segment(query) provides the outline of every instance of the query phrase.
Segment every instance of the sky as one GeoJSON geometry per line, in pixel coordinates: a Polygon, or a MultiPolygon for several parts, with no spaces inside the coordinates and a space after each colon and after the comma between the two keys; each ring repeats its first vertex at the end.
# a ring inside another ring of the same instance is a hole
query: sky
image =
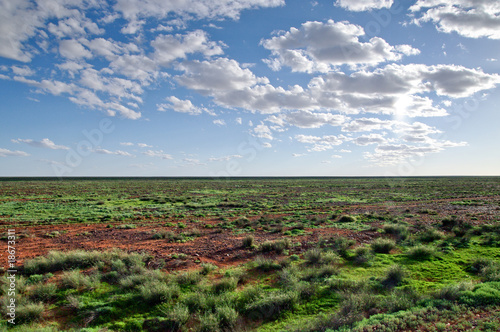
{"type": "Polygon", "coordinates": [[[500,111],[500,3],[496,0],[362,0],[305,1],[301,0],[0,0],[0,176],[202,176],[225,177],[252,176],[415,176],[438,175],[500,175],[500,111]]]}

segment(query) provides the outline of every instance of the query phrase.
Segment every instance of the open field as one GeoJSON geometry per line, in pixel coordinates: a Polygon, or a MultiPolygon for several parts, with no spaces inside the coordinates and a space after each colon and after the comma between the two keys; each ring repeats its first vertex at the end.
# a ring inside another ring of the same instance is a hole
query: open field
{"type": "MultiPolygon", "coordinates": [[[[7,229],[16,229],[16,257],[18,265],[16,331],[75,330],[82,331],[349,331],[465,331],[474,327],[482,331],[500,331],[500,177],[435,178],[294,178],[182,179],[0,179],[0,225],[3,229],[0,256],[1,266],[7,267],[7,229]]],[[[7,327],[5,309],[8,298],[5,283],[2,293],[3,327],[7,327]]]]}

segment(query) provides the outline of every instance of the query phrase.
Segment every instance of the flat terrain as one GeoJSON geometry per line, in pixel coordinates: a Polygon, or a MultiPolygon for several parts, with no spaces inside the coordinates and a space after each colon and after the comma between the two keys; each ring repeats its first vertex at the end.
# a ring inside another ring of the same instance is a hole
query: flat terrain
{"type": "MultiPolygon", "coordinates": [[[[181,287],[178,296],[152,303],[153,312],[140,308],[134,314],[122,312],[104,319],[70,319],[68,296],[80,297],[83,308],[97,310],[83,299],[90,289],[76,287],[74,294],[60,285],[61,272],[66,268],[41,270],[30,275],[53,274],[39,285],[55,284],[60,288],[44,304],[44,313],[34,319],[24,319],[36,329],[42,326],[55,330],[76,328],[123,330],[155,330],[148,325],[151,319],[168,320],[175,307],[186,304],[189,314],[185,321],[165,326],[163,330],[299,330],[305,320],[314,325],[309,330],[353,328],[372,316],[389,315],[393,311],[375,304],[359,310],[359,315],[352,322],[346,319],[345,324],[333,324],[349,297],[330,289],[335,276],[360,282],[383,281],[384,274],[392,265],[404,266],[406,281],[379,292],[376,286],[367,286],[375,296],[396,296],[389,292],[413,290],[418,298],[403,309],[423,312],[436,307],[423,305],[424,297],[445,287],[470,279],[474,284],[497,280],[482,269],[488,266],[494,270],[500,256],[498,228],[500,224],[500,178],[492,177],[430,178],[259,178],[243,179],[0,179],[0,228],[16,230],[16,262],[29,281],[30,273],[25,270],[25,263],[54,251],[73,252],[77,250],[105,252],[119,248],[121,255],[138,255],[144,258],[144,268],[150,271],[158,270],[167,277],[195,273],[208,266],[217,269],[207,281],[203,279],[186,288],[181,287]],[[246,270],[245,277],[237,276],[237,288],[228,287],[229,294],[238,296],[251,286],[281,292],[283,269],[293,269],[298,287],[314,287],[311,295],[318,303],[315,308],[305,306],[308,301],[290,299],[282,309],[278,304],[276,316],[253,319],[249,313],[251,305],[227,301],[237,317],[229,324],[217,309],[196,309],[183,299],[203,283],[227,279],[233,270],[246,270]],[[330,263],[307,264],[315,250],[321,255],[337,255],[330,263]],[[432,257],[411,257],[411,250],[420,245],[433,250],[432,257]],[[219,324],[205,329],[199,317],[203,314],[217,317],[219,324]],[[325,269],[325,265],[333,269],[322,277],[308,277],[311,268],[325,269]],[[270,269],[255,267],[255,262],[265,259],[283,266],[270,269]],[[392,240],[389,250],[378,252],[373,243],[392,240]],[[474,272],[474,261],[485,255],[491,260],[474,272]],[[338,248],[336,238],[348,245],[343,251],[338,248]],[[338,315],[325,322],[320,322],[324,315],[338,315]],[[331,293],[324,293],[328,283],[331,293]]],[[[489,321],[498,322],[500,303],[494,301],[473,306],[457,294],[455,306],[447,308],[451,315],[462,310],[462,316],[475,315],[479,328],[489,321]]],[[[459,331],[466,320],[454,319],[443,324],[439,315],[429,322],[422,320],[420,328],[396,327],[392,330],[428,330],[459,331]]],[[[113,282],[104,278],[99,281],[110,286],[108,297],[125,296],[119,278],[113,282]]],[[[32,292],[36,287],[28,283],[24,296],[36,302],[32,292]]],[[[0,250],[0,261],[7,263],[7,252],[0,250]]],[[[366,325],[369,332],[377,325],[366,325]]],[[[491,325],[494,331],[499,325],[491,325]]]]}

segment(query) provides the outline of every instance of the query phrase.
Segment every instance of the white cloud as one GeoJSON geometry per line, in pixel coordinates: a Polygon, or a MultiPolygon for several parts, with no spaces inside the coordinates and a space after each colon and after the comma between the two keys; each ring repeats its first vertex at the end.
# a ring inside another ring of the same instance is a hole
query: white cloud
{"type": "Polygon", "coordinates": [[[136,21],[143,17],[154,17],[159,19],[166,18],[172,15],[180,17],[183,21],[194,18],[201,19],[218,19],[225,18],[238,19],[241,11],[250,9],[281,6],[285,4],[284,0],[220,0],[216,1],[206,0],[163,1],[153,0],[117,0],[114,8],[117,12],[121,13],[124,18],[132,22],[136,21]]]}
{"type": "Polygon", "coordinates": [[[360,132],[376,130],[387,129],[391,128],[394,122],[395,121],[389,120],[383,120],[376,118],[360,118],[351,121],[342,127],[342,131],[349,132],[360,132]]]}
{"type": "Polygon", "coordinates": [[[190,100],[182,100],[174,96],[170,96],[165,99],[170,103],[168,104],[158,104],[157,107],[158,111],[165,111],[169,109],[176,111],[174,112],[187,113],[193,115],[198,115],[202,113],[202,109],[198,108],[199,107],[194,106],[190,100]]]}
{"type": "Polygon", "coordinates": [[[69,147],[61,145],[57,145],[53,142],[47,138],[45,138],[40,141],[36,141],[32,139],[12,139],[11,141],[15,143],[24,143],[34,147],[41,148],[56,149],[67,150],[70,148],[69,147]]]}
{"type": "Polygon", "coordinates": [[[239,117],[235,119],[235,122],[239,124],[240,126],[242,123],[242,119],[243,118],[239,117]]]}
{"type": "Polygon", "coordinates": [[[440,152],[447,147],[458,147],[468,145],[464,142],[456,143],[448,141],[431,140],[424,145],[415,146],[404,144],[387,144],[376,147],[373,153],[369,152],[365,153],[365,158],[370,160],[381,166],[393,165],[408,161],[417,156],[421,157],[427,154],[440,152]]]}
{"type": "Polygon", "coordinates": [[[347,139],[342,135],[338,136],[330,135],[323,136],[321,137],[309,135],[304,135],[296,135],[295,138],[298,142],[306,144],[312,144],[308,149],[309,152],[316,151],[314,152],[319,152],[327,150],[332,149],[336,146],[340,145],[347,139]]]}
{"type": "Polygon", "coordinates": [[[29,154],[25,152],[16,150],[17,151],[12,151],[7,149],[1,148],[0,149],[0,157],[18,156],[29,156],[29,154]]]}
{"type": "Polygon", "coordinates": [[[452,2],[445,0],[419,0],[409,9],[414,12],[422,12],[420,17],[415,19],[414,23],[419,24],[426,22],[432,21],[436,26],[439,31],[447,33],[455,32],[463,36],[471,38],[479,38],[484,37],[492,39],[500,39],[500,3],[496,0],[457,0],[452,2]]]}
{"type": "Polygon", "coordinates": [[[92,58],[93,54],[78,41],[74,39],[69,39],[67,40],[61,40],[59,44],[59,51],[62,56],[69,59],[73,60],[87,58],[92,58]]]}
{"type": "Polygon", "coordinates": [[[135,144],[131,142],[121,142],[120,145],[127,146],[132,146],[135,144]]]}
{"type": "Polygon", "coordinates": [[[149,145],[145,143],[137,143],[137,146],[141,148],[149,148],[154,146],[150,145],[149,145]]]}
{"type": "Polygon", "coordinates": [[[184,71],[184,74],[176,77],[176,80],[182,85],[190,89],[195,90],[202,94],[216,96],[220,93],[231,91],[236,91],[251,87],[258,83],[268,83],[268,78],[258,78],[248,69],[242,69],[237,61],[225,58],[219,58],[211,61],[186,61],[178,65],[178,69],[184,71]]]}
{"type": "Polygon", "coordinates": [[[381,144],[386,142],[386,140],[382,135],[378,134],[371,134],[367,135],[363,135],[356,138],[351,141],[358,145],[364,146],[372,144],[381,144]]]}
{"type": "Polygon", "coordinates": [[[185,165],[192,166],[197,166],[206,165],[206,163],[204,163],[200,162],[200,160],[192,158],[184,158],[182,161],[187,164],[185,165]]]}
{"type": "Polygon", "coordinates": [[[296,111],[298,112],[285,113],[270,116],[265,120],[277,124],[280,126],[284,126],[287,124],[295,126],[302,128],[318,128],[322,126],[327,124],[333,126],[339,126],[343,124],[347,119],[344,115],[328,113],[315,113],[308,111],[296,111]]]}
{"type": "Polygon", "coordinates": [[[293,153],[292,156],[295,157],[300,157],[305,156],[308,154],[303,154],[293,153]]]}
{"type": "Polygon", "coordinates": [[[272,51],[273,58],[266,61],[273,70],[278,70],[283,66],[287,66],[297,72],[327,72],[332,70],[337,66],[345,64],[352,65],[376,65],[383,62],[400,60],[405,55],[412,55],[419,54],[418,50],[408,45],[391,46],[384,40],[378,37],[373,37],[367,42],[362,42],[359,38],[365,35],[363,27],[345,22],[335,22],[331,20],[325,23],[319,22],[305,22],[299,29],[291,28],[288,32],[260,42],[264,47],[272,51]]]}
{"type": "Polygon", "coordinates": [[[270,128],[264,124],[262,123],[253,128],[252,131],[252,135],[257,137],[266,139],[273,140],[272,132],[270,128]]]}
{"type": "Polygon", "coordinates": [[[35,74],[37,72],[27,66],[21,66],[23,67],[16,66],[12,66],[11,68],[14,74],[20,76],[31,76],[35,74]]]}
{"type": "Polygon", "coordinates": [[[169,154],[164,153],[163,150],[148,150],[144,152],[141,153],[143,154],[150,157],[156,157],[164,159],[173,159],[173,157],[169,154]]]}
{"type": "Polygon", "coordinates": [[[223,52],[221,47],[216,43],[208,40],[208,36],[206,32],[201,30],[196,30],[183,35],[159,35],[150,43],[155,50],[155,51],[152,57],[159,66],[168,66],[176,59],[185,59],[188,54],[198,52],[208,57],[222,54],[223,52]]]}
{"type": "Polygon", "coordinates": [[[111,151],[106,149],[99,148],[94,150],[94,152],[101,154],[114,155],[125,156],[129,157],[133,157],[135,156],[127,152],[121,150],[111,151]]]}
{"type": "Polygon", "coordinates": [[[216,125],[221,126],[225,126],[226,124],[225,120],[221,119],[215,119],[217,120],[213,120],[213,123],[216,125]]]}
{"type": "Polygon", "coordinates": [[[333,5],[339,6],[347,10],[359,12],[360,11],[364,11],[376,9],[389,8],[393,5],[393,0],[337,0],[333,5]]]}
{"type": "Polygon", "coordinates": [[[244,157],[241,155],[226,155],[228,156],[218,157],[211,157],[207,160],[210,162],[214,162],[227,161],[234,159],[240,159],[244,157]]]}

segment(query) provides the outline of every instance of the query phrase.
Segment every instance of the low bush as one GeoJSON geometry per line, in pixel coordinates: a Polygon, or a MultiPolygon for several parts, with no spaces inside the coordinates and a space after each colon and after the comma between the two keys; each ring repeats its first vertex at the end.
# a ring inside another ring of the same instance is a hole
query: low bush
{"type": "Polygon", "coordinates": [[[402,241],[408,238],[409,234],[408,228],[404,225],[391,224],[387,224],[383,226],[383,230],[386,234],[390,234],[395,236],[398,241],[402,241]]]}
{"type": "Polygon", "coordinates": [[[221,331],[219,327],[220,323],[219,316],[215,314],[210,312],[207,312],[200,316],[200,324],[198,327],[198,331],[201,332],[214,332],[221,331]]]}
{"type": "Polygon", "coordinates": [[[254,302],[247,304],[245,310],[248,317],[253,320],[264,321],[274,319],[278,317],[283,311],[293,309],[297,303],[299,298],[299,294],[295,291],[289,291],[287,292],[281,292],[269,293],[266,297],[258,299],[254,302]]]}
{"type": "Polygon", "coordinates": [[[283,267],[279,263],[272,259],[267,258],[259,256],[253,262],[254,268],[261,271],[266,272],[274,270],[279,270],[283,267]]]}
{"type": "Polygon", "coordinates": [[[364,246],[359,246],[361,247],[357,247],[354,251],[354,256],[352,257],[351,258],[354,264],[359,265],[369,264],[373,257],[373,255],[370,249],[369,248],[364,246]]]}
{"type": "Polygon", "coordinates": [[[189,319],[190,315],[189,308],[181,303],[179,303],[172,307],[163,304],[159,306],[158,305],[158,309],[168,320],[162,321],[161,326],[163,330],[169,330],[176,331],[180,329],[189,319]]]}
{"type": "Polygon", "coordinates": [[[396,245],[394,241],[390,239],[387,239],[379,238],[374,241],[370,245],[372,250],[376,253],[388,253],[393,249],[397,246],[396,245]]]}
{"type": "Polygon", "coordinates": [[[384,287],[388,288],[392,288],[397,286],[401,284],[406,274],[405,271],[402,266],[398,265],[393,265],[388,269],[384,278],[381,283],[384,287]]]}
{"type": "Polygon", "coordinates": [[[445,236],[443,233],[433,228],[430,228],[419,234],[418,239],[421,242],[426,243],[430,243],[439,240],[443,239],[445,236]]]}
{"type": "Polygon", "coordinates": [[[31,302],[27,302],[23,304],[18,304],[16,308],[16,323],[22,324],[37,321],[41,319],[44,311],[44,306],[41,302],[37,303],[31,302]]]}
{"type": "Polygon", "coordinates": [[[30,297],[34,300],[36,300],[46,302],[52,300],[57,297],[57,285],[53,283],[38,283],[31,291],[31,295],[30,297]]]}
{"type": "Polygon", "coordinates": [[[253,236],[249,235],[244,238],[242,242],[242,246],[246,248],[252,248],[256,245],[254,243],[255,241],[253,236]]]}
{"type": "Polygon", "coordinates": [[[274,251],[278,254],[282,254],[284,250],[290,248],[291,246],[291,242],[288,238],[284,238],[284,239],[273,241],[267,241],[263,243],[259,246],[260,251],[265,252],[269,252],[274,251]]]}
{"type": "Polygon", "coordinates": [[[406,252],[406,256],[411,259],[416,260],[427,260],[435,256],[436,252],[435,248],[428,246],[423,245],[419,245],[411,248],[406,252]]]}
{"type": "Polygon", "coordinates": [[[217,269],[218,267],[215,265],[211,263],[202,263],[201,265],[201,269],[199,273],[202,275],[207,275],[211,272],[217,269]]]}
{"type": "Polygon", "coordinates": [[[238,280],[235,278],[224,278],[212,284],[212,289],[215,294],[219,294],[222,293],[236,289],[238,280]]]}
{"type": "Polygon", "coordinates": [[[235,325],[237,321],[239,315],[237,311],[233,308],[228,305],[221,305],[215,307],[215,311],[218,317],[220,322],[220,326],[228,329],[232,329],[235,325]]]}
{"type": "Polygon", "coordinates": [[[444,287],[434,294],[434,297],[438,299],[455,302],[456,301],[462,296],[465,291],[471,291],[474,287],[472,283],[470,282],[462,282],[462,283],[451,285],[444,287]]]}
{"type": "Polygon", "coordinates": [[[179,296],[180,292],[179,286],[175,284],[169,284],[153,280],[154,281],[149,281],[141,285],[137,288],[139,300],[148,304],[153,305],[168,301],[172,298],[175,298],[179,296]]]}
{"type": "Polygon", "coordinates": [[[78,270],[71,271],[66,271],[62,274],[60,282],[62,289],[88,289],[92,287],[95,282],[91,277],[83,274],[78,270]]]}
{"type": "Polygon", "coordinates": [[[338,220],[338,222],[345,223],[352,222],[356,222],[357,220],[358,219],[354,216],[348,215],[342,215],[338,220]]]}

